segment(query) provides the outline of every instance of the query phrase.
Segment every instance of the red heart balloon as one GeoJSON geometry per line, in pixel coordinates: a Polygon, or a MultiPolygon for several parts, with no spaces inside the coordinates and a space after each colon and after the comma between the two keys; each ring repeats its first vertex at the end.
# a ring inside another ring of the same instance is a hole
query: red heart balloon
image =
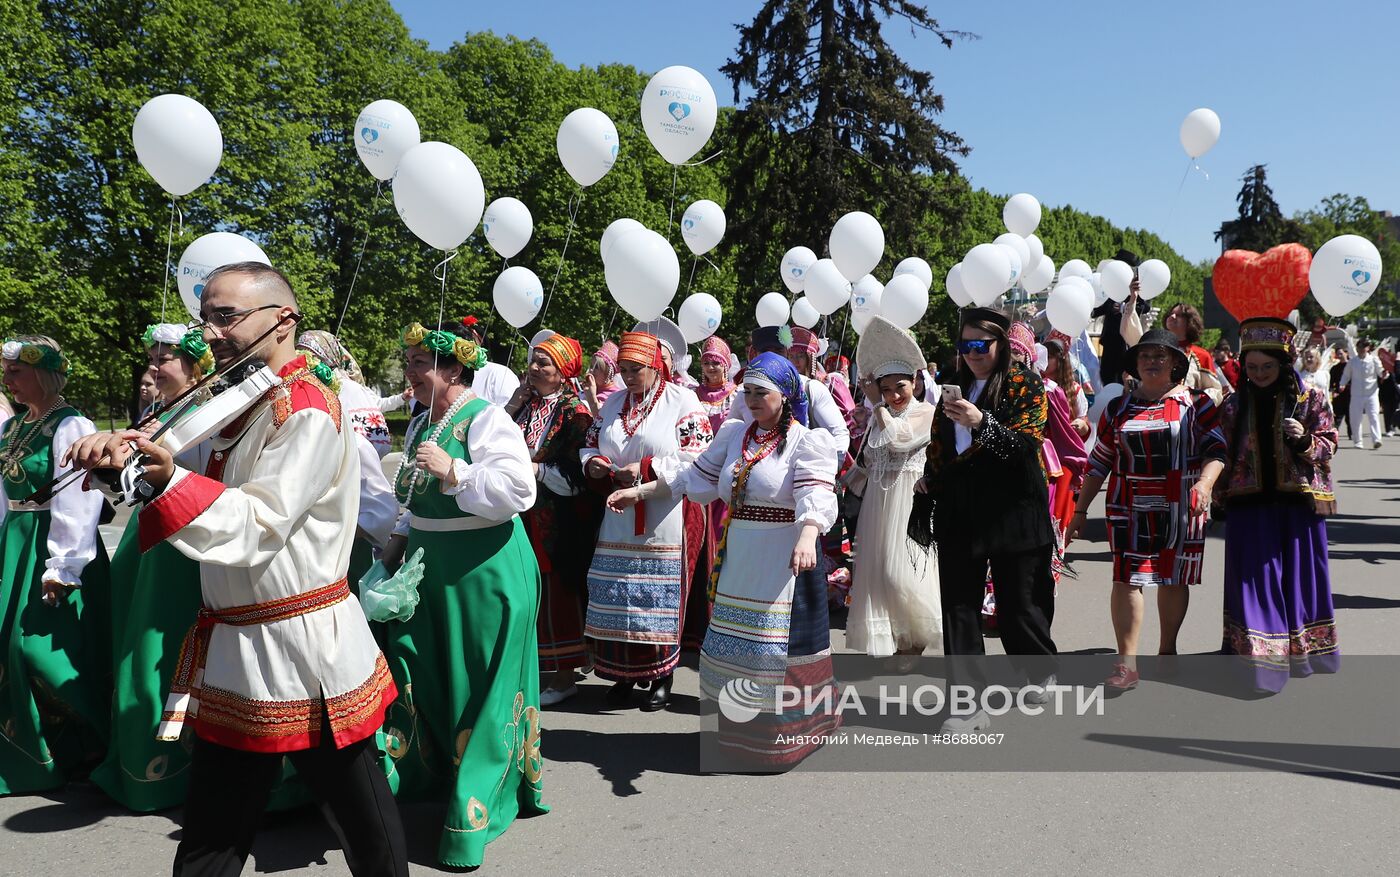
{"type": "Polygon", "coordinates": [[[1255,317],[1271,317],[1286,318],[1310,290],[1308,274],[1313,254],[1304,246],[1296,242],[1276,246],[1261,254],[1244,250],[1228,250],[1215,262],[1212,279],[1215,295],[1222,305],[1239,321],[1255,317]]]}

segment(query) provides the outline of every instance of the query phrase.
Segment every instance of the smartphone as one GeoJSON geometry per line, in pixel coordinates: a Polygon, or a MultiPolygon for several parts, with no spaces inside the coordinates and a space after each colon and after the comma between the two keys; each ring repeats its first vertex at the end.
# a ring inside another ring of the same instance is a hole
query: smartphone
{"type": "Polygon", "coordinates": [[[959,386],[950,384],[944,384],[939,386],[941,387],[941,396],[944,403],[951,401],[962,401],[964,397],[959,386]]]}

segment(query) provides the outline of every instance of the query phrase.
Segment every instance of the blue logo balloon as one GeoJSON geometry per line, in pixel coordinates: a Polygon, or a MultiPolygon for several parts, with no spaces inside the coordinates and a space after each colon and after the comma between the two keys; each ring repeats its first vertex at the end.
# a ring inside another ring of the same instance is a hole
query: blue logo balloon
{"type": "Polygon", "coordinates": [[[378,139],[379,135],[378,131],[369,127],[361,129],[361,137],[367,144],[375,142],[378,139]]]}
{"type": "Polygon", "coordinates": [[[687,117],[691,113],[691,109],[688,104],[679,102],[673,102],[668,105],[668,110],[676,121],[680,121],[687,117]]]}

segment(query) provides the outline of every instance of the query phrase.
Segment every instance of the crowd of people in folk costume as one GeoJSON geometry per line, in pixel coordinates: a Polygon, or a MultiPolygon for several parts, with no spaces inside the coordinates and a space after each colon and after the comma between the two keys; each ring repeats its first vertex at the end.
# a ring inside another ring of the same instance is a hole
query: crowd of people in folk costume
{"type": "MultiPolygon", "coordinates": [[[[666,709],[683,650],[698,649],[700,688],[711,697],[736,679],[757,687],[833,685],[831,622],[844,613],[846,648],[873,656],[979,655],[993,633],[1010,655],[1054,656],[1055,590],[1102,488],[1112,565],[1110,615],[1120,657],[1107,686],[1135,687],[1146,592],[1155,591],[1162,625],[1158,653],[1174,654],[1192,587],[1201,582],[1208,515],[1226,513],[1223,653],[1245,656],[1259,690],[1338,666],[1325,518],[1335,508],[1329,463],[1339,444],[1332,412],[1350,407],[1352,435],[1380,445],[1376,397],[1393,372],[1366,341],[1329,352],[1326,326],[1300,336],[1288,320],[1245,320],[1236,350],[1203,351],[1199,314],[1182,304],[1148,330],[1137,297],[1106,307],[1100,341],[1041,330],[994,308],[963,309],[952,363],[930,364],[912,334],[876,316],[862,333],[852,362],[806,328],[754,330],[740,360],[719,336],[702,343],[695,380],[683,336],[667,319],[642,324],[587,356],[580,341],[551,332],[535,338],[523,377],[491,361],[473,320],[400,330],[407,391],[384,397],[369,389],[351,352],[330,332],[298,332],[296,295],[277,270],[239,262],[208,277],[198,325],[154,325],[142,339],[150,357],[149,416],[140,430],[103,432],[62,397],[71,355],[45,334],[19,335],[3,343],[4,384],[16,403],[0,442],[7,510],[0,533],[0,794],[38,793],[84,775],[118,802],[139,812],[186,806],[175,873],[232,874],[243,868],[262,810],[319,798],[336,818],[356,874],[407,874],[403,833],[393,796],[448,802],[437,856],[445,866],[480,866],[486,844],[542,804],[541,712],[577,695],[582,673],[611,682],[599,709],[666,709]],[[281,381],[210,439],[172,456],[152,433],[207,396],[200,379],[253,353],[281,381]],[[99,535],[107,485],[137,452],[150,490],[110,559],[99,535]],[[415,406],[394,477],[380,463],[392,450],[385,411],[415,406]],[[396,581],[410,596],[388,620],[370,621],[364,610],[396,581]],[[40,490],[74,468],[94,470],[73,489],[40,490]]],[[[800,711],[777,717],[781,735],[722,724],[721,745],[769,770],[800,762],[837,716],[800,711]]],[[[987,715],[950,714],[945,729],[984,729],[987,715]]]]}

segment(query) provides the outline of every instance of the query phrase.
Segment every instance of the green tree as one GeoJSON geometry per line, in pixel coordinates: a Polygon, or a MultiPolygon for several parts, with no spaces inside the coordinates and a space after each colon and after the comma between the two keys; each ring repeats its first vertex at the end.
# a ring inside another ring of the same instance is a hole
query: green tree
{"type": "Polygon", "coordinates": [[[930,34],[948,48],[963,33],[943,28],[921,5],[903,0],[766,0],[751,24],[740,27],[737,52],[721,70],[731,80],[736,102],[748,91],[748,100],[737,114],[728,141],[731,199],[742,207],[731,220],[726,247],[736,255],[745,312],[774,280],[774,267],[787,247],[805,244],[821,253],[833,222],[848,210],[866,210],[881,220],[890,253],[910,255],[922,227],[956,223],[958,205],[955,158],[969,152],[960,137],[937,122],[944,100],[933,88],[933,75],[906,64],[885,41],[881,28],[891,20],[930,34]]]}
{"type": "Polygon", "coordinates": [[[1241,178],[1243,185],[1237,196],[1238,218],[1223,223],[1214,237],[1227,249],[1242,249],[1260,253],[1279,244],[1297,241],[1300,231],[1296,224],[1285,219],[1267,181],[1266,165],[1258,164],[1248,169],[1241,178]]]}

